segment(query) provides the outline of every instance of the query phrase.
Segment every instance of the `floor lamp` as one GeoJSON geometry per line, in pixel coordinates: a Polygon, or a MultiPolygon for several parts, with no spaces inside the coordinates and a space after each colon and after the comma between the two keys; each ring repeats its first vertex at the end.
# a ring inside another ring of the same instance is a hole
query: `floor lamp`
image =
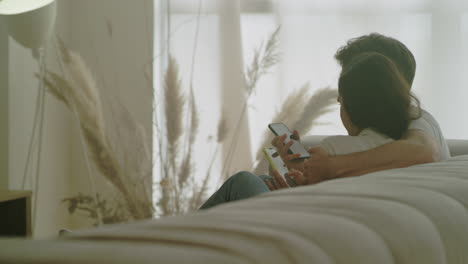
{"type": "Polygon", "coordinates": [[[33,129],[31,135],[28,152],[22,184],[25,189],[25,183],[32,160],[32,155],[34,151],[34,141],[37,137],[38,141],[34,193],[33,222],[35,224],[38,198],[37,191],[39,188],[39,180],[40,162],[45,101],[45,92],[44,79],[46,71],[45,57],[46,45],[51,37],[54,30],[56,15],[56,4],[54,0],[0,0],[0,20],[5,24],[8,34],[17,42],[24,47],[31,50],[34,58],[38,60],[40,69],[39,88],[36,101],[36,109],[34,119],[33,129]]]}

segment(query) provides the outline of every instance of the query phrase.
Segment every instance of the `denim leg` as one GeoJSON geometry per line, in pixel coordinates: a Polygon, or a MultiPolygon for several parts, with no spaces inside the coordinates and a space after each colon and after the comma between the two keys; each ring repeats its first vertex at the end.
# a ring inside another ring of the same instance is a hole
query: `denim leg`
{"type": "Polygon", "coordinates": [[[226,202],[244,199],[266,192],[270,191],[268,187],[264,182],[263,178],[249,172],[243,171],[230,177],[199,209],[206,209],[226,202]]]}

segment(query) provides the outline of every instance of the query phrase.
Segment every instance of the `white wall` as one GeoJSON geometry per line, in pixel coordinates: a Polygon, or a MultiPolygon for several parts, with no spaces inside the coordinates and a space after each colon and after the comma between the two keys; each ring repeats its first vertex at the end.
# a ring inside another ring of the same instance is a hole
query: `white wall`
{"type": "MultiPolygon", "coordinates": [[[[153,44],[152,37],[153,32],[152,27],[153,22],[152,13],[152,0],[129,1],[125,0],[102,0],[98,1],[88,0],[61,0],[70,4],[72,12],[70,16],[70,37],[67,42],[68,46],[80,54],[90,67],[97,81],[103,103],[105,118],[110,119],[109,104],[117,101],[125,105],[136,120],[144,126],[148,137],[149,148],[151,149],[152,121],[152,87],[147,86],[144,75],[144,65],[151,61],[153,44]]],[[[72,177],[71,181],[72,189],[76,192],[91,194],[91,186],[87,176],[87,171],[76,122],[73,122],[71,147],[72,153],[71,173],[72,177]]],[[[81,217],[73,217],[71,224],[74,229],[88,226],[90,222],[81,217]]],[[[96,174],[98,187],[105,186],[104,181],[96,174]]]]}
{"type": "MultiPolygon", "coordinates": [[[[37,221],[33,227],[34,237],[40,238],[56,235],[59,228],[68,226],[69,217],[61,200],[70,194],[69,182],[70,172],[70,150],[69,146],[70,138],[70,115],[64,105],[47,95],[46,102],[40,171],[40,180],[37,204],[37,221]]],[[[22,181],[30,137],[32,130],[38,87],[38,81],[33,75],[39,71],[37,63],[33,58],[31,51],[27,50],[18,44],[11,38],[9,38],[8,96],[9,108],[9,120],[8,124],[9,138],[9,189],[22,189],[22,181]]],[[[59,1],[58,10],[57,24],[56,31],[67,35],[68,30],[68,6],[59,1]]],[[[52,69],[56,68],[56,59],[50,48],[47,58],[48,67],[52,69]]],[[[26,189],[33,190],[33,183],[29,180],[26,185],[26,189]]]]}
{"type": "MultiPolygon", "coordinates": [[[[68,46],[82,55],[91,68],[97,79],[104,105],[110,101],[117,100],[124,104],[138,121],[143,124],[149,137],[148,143],[151,148],[152,89],[146,85],[143,73],[143,65],[152,59],[152,0],[136,1],[117,0],[83,1],[61,0],[58,4],[56,32],[68,46]],[[110,25],[112,25],[112,36],[110,36],[110,25]]],[[[70,216],[62,199],[79,193],[92,194],[81,147],[76,119],[63,104],[48,95],[46,101],[43,142],[41,155],[40,178],[40,190],[38,196],[38,206],[34,237],[39,238],[54,236],[61,227],[74,228],[89,227],[91,222],[81,216],[70,216]]],[[[6,33],[0,30],[0,98],[0,174],[0,187],[7,186],[11,189],[20,189],[32,128],[38,84],[34,74],[40,70],[30,51],[25,49],[6,37],[6,33]],[[3,165],[8,162],[9,168],[3,165]],[[4,146],[8,142],[8,147],[4,146]]],[[[59,71],[54,46],[49,46],[47,57],[48,69],[59,71]]],[[[29,180],[25,189],[32,189],[33,185],[29,180]]]]}

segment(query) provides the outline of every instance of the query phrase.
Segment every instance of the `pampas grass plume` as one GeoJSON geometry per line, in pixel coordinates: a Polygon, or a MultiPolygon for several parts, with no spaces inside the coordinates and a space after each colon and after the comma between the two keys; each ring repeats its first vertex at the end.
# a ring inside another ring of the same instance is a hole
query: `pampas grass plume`
{"type": "Polygon", "coordinates": [[[191,109],[191,119],[189,143],[191,147],[194,143],[196,138],[196,134],[198,133],[199,123],[199,118],[198,111],[194,95],[193,93],[190,93],[191,109]]]}
{"type": "Polygon", "coordinates": [[[224,117],[219,121],[217,131],[217,142],[220,143],[224,141],[227,136],[228,132],[228,130],[227,121],[225,117],[224,117]]]}
{"type": "Polygon", "coordinates": [[[277,51],[278,42],[278,38],[280,27],[275,28],[277,29],[269,36],[266,46],[262,44],[259,48],[255,50],[251,64],[246,67],[245,77],[247,84],[247,91],[249,95],[252,93],[257,83],[261,76],[267,73],[270,68],[276,64],[279,60],[279,55],[277,51]]]}
{"type": "Polygon", "coordinates": [[[173,146],[181,136],[183,132],[183,113],[185,102],[185,98],[183,94],[181,86],[181,82],[179,78],[179,72],[178,65],[175,59],[171,56],[169,56],[169,63],[164,80],[165,86],[165,94],[166,102],[165,106],[166,114],[166,120],[167,132],[168,144],[173,146]]]}
{"type": "Polygon", "coordinates": [[[288,125],[294,124],[299,118],[301,116],[298,114],[302,113],[307,102],[307,99],[311,96],[309,95],[310,83],[308,82],[303,84],[299,89],[293,92],[287,97],[282,106],[280,111],[278,111],[277,115],[273,118],[272,123],[284,123],[288,125]]]}
{"type": "MultiPolygon", "coordinates": [[[[60,76],[57,74],[52,72],[48,72],[47,75],[48,75],[45,79],[45,86],[47,87],[47,91],[52,95],[58,99],[58,100],[63,102],[67,107],[71,107],[69,100],[70,100],[70,92],[72,88],[69,83],[60,76]]],[[[36,74],[36,78],[40,78],[38,74],[36,74]]]]}
{"type": "Polygon", "coordinates": [[[310,131],[312,127],[318,118],[323,115],[332,111],[333,109],[331,106],[335,103],[338,95],[337,89],[331,89],[330,87],[326,87],[318,90],[314,93],[307,103],[300,118],[294,123],[292,127],[297,130],[304,134],[310,131]]]}
{"type": "Polygon", "coordinates": [[[113,150],[109,145],[109,140],[106,135],[99,92],[90,70],[80,56],[66,48],[64,44],[59,39],[59,47],[66,77],[69,77],[69,81],[51,72],[48,72],[46,83],[51,94],[55,96],[76,112],[79,118],[83,136],[88,147],[88,151],[96,167],[107,180],[119,191],[127,206],[128,211],[133,219],[141,219],[148,213],[144,213],[145,209],[138,205],[138,199],[130,188],[113,150]]]}
{"type": "Polygon", "coordinates": [[[181,189],[191,174],[192,172],[192,159],[191,161],[192,156],[190,152],[188,152],[186,156],[182,162],[180,171],[178,179],[179,181],[179,186],[181,189]]]}
{"type": "Polygon", "coordinates": [[[244,77],[246,81],[246,85],[247,95],[241,111],[239,119],[234,126],[235,130],[232,136],[232,139],[229,145],[226,157],[223,164],[223,168],[221,171],[221,175],[228,175],[232,160],[236,151],[237,145],[236,146],[239,135],[242,120],[246,113],[249,98],[256,88],[258,80],[265,74],[279,61],[279,55],[277,51],[278,42],[278,38],[280,27],[277,27],[276,29],[269,37],[266,45],[261,44],[259,48],[254,51],[253,59],[251,63],[245,67],[244,73],[244,77]]]}

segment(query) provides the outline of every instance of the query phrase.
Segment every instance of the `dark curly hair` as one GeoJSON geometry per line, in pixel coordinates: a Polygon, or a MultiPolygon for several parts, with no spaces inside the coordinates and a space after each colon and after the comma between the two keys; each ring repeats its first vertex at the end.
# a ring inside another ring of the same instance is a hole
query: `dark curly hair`
{"type": "Polygon", "coordinates": [[[342,67],[346,67],[358,55],[364,52],[376,52],[384,55],[393,61],[410,86],[412,85],[415,76],[416,68],[416,62],[414,57],[410,50],[401,42],[393,38],[376,33],[371,33],[371,34],[358,37],[350,40],[336,52],[335,57],[342,67]]]}
{"type": "Polygon", "coordinates": [[[410,86],[391,59],[377,52],[366,52],[358,55],[348,64],[343,69],[339,79],[339,93],[342,99],[342,104],[352,123],[359,128],[371,128],[396,140],[400,139],[407,130],[410,122],[415,117],[412,117],[411,108],[413,100],[419,108],[419,101],[410,91],[410,86]]]}

